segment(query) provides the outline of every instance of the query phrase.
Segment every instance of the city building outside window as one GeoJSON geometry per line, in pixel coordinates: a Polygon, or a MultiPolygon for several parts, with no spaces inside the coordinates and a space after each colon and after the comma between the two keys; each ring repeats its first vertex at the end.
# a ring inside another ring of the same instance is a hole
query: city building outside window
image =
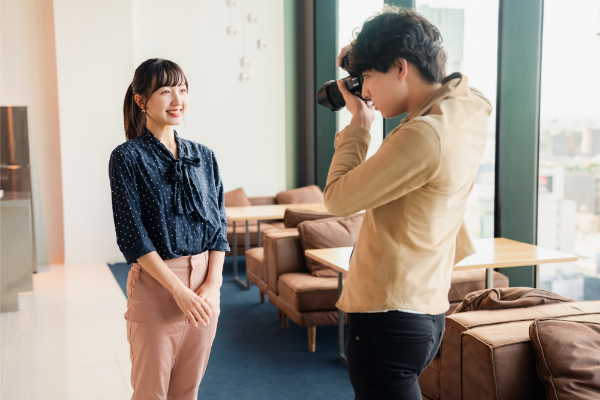
{"type": "Polygon", "coordinates": [[[540,285],[544,289],[581,300],[600,300],[600,96],[600,76],[597,71],[600,60],[600,3],[596,0],[578,0],[570,3],[566,8],[564,2],[556,0],[544,0],[544,9],[539,154],[538,245],[578,255],[580,259],[576,262],[544,265],[540,269],[540,285]],[[578,21],[565,30],[565,21],[578,21]]]}
{"type": "Polygon", "coordinates": [[[471,236],[476,239],[494,237],[495,160],[496,130],[497,55],[498,43],[498,20],[499,2],[495,0],[416,0],[417,11],[434,24],[440,31],[447,54],[446,73],[460,72],[467,76],[469,85],[481,91],[492,103],[493,111],[489,118],[488,137],[484,155],[477,174],[474,187],[468,203],[465,218],[471,236]]]}

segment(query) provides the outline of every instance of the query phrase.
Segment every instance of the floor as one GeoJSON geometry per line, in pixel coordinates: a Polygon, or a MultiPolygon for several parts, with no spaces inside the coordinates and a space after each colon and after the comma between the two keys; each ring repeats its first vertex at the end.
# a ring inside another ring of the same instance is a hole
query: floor
{"type": "Polygon", "coordinates": [[[2,400],[130,400],[132,391],[129,381],[130,362],[129,357],[129,347],[125,334],[123,314],[126,308],[126,299],[106,263],[86,265],[53,265],[40,269],[34,276],[34,291],[19,294],[20,312],[0,313],[0,383],[2,400]]]}
{"type": "MultiPolygon", "coordinates": [[[[111,265],[113,273],[106,264],[58,265],[42,268],[34,276],[34,291],[20,294],[20,312],[0,313],[0,400],[123,400],[131,398],[129,348],[126,338],[123,314],[126,308],[126,298],[120,285],[124,287],[128,265],[111,265]]],[[[243,290],[233,282],[231,260],[226,259],[221,299],[221,316],[207,371],[197,398],[214,400],[227,399],[352,399],[353,395],[346,366],[337,359],[337,326],[318,327],[317,332],[317,352],[307,352],[307,330],[290,321],[290,327],[284,331],[277,319],[277,310],[271,303],[259,304],[258,288],[253,285],[249,291],[243,290]]]]}

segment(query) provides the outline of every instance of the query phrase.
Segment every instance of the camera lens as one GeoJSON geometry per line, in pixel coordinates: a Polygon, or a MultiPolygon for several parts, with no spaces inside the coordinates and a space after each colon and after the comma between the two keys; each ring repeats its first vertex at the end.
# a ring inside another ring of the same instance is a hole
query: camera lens
{"type": "Polygon", "coordinates": [[[332,110],[333,111],[338,111],[342,109],[346,104],[342,94],[339,89],[335,80],[327,81],[323,86],[318,92],[316,96],[318,104],[319,104],[332,110]]]}

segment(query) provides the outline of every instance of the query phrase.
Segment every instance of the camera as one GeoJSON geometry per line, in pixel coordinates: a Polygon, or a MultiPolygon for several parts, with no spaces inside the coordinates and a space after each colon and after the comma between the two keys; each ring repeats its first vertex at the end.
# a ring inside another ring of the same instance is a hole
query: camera
{"type": "MultiPolygon", "coordinates": [[[[321,89],[316,94],[317,103],[334,111],[340,111],[346,104],[342,94],[340,91],[336,80],[332,80],[325,83],[321,89]]],[[[362,75],[352,77],[354,76],[349,76],[341,79],[351,93],[363,100],[361,96],[363,81],[362,75]]],[[[349,64],[349,57],[352,50],[350,50],[343,58],[341,68],[347,71],[349,64]]]]}

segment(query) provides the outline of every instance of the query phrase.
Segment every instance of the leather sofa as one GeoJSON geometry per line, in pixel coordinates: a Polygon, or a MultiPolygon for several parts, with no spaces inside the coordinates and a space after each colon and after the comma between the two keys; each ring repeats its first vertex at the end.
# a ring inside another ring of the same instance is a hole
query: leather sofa
{"type": "MultiPolygon", "coordinates": [[[[309,351],[315,351],[316,341],[316,327],[324,325],[336,325],[338,321],[338,311],[335,305],[338,298],[338,279],[333,273],[331,277],[314,276],[308,268],[298,228],[288,228],[289,229],[272,230],[264,234],[263,248],[253,248],[246,253],[247,274],[250,280],[258,286],[261,292],[261,301],[264,301],[264,293],[268,294],[268,298],[280,311],[283,326],[286,327],[288,317],[301,326],[308,327],[309,351]]],[[[457,271],[453,273],[449,299],[451,306],[450,313],[458,306],[466,294],[485,288],[485,270],[475,270],[471,271],[457,271]]],[[[508,278],[496,271],[494,275],[495,287],[508,287],[508,278]]],[[[309,224],[315,222],[309,221],[302,224],[309,224]]]]}
{"type": "MultiPolygon", "coordinates": [[[[251,197],[247,197],[243,189],[241,188],[225,193],[225,206],[230,207],[284,204],[315,203],[321,203],[324,201],[321,189],[315,185],[285,191],[279,193],[275,196],[251,197]]],[[[236,222],[237,247],[238,255],[245,255],[245,222],[236,222]]],[[[256,220],[248,222],[248,228],[250,235],[250,246],[255,248],[258,244],[258,225],[256,220]]],[[[264,233],[273,229],[281,229],[285,227],[282,221],[273,220],[269,221],[261,221],[261,232],[264,233]]],[[[228,220],[227,238],[231,248],[233,245],[233,227],[232,222],[228,220]]],[[[225,255],[229,256],[233,255],[233,249],[225,255]]]]}
{"type": "MultiPolygon", "coordinates": [[[[423,398],[429,400],[538,400],[546,399],[546,389],[539,375],[536,366],[536,355],[530,339],[530,330],[533,322],[547,319],[577,322],[586,321],[597,322],[600,311],[600,302],[561,302],[554,304],[545,304],[522,308],[497,309],[462,312],[447,316],[445,332],[439,353],[418,378],[423,398]]],[[[561,348],[554,348],[560,357],[561,348]]]]}

